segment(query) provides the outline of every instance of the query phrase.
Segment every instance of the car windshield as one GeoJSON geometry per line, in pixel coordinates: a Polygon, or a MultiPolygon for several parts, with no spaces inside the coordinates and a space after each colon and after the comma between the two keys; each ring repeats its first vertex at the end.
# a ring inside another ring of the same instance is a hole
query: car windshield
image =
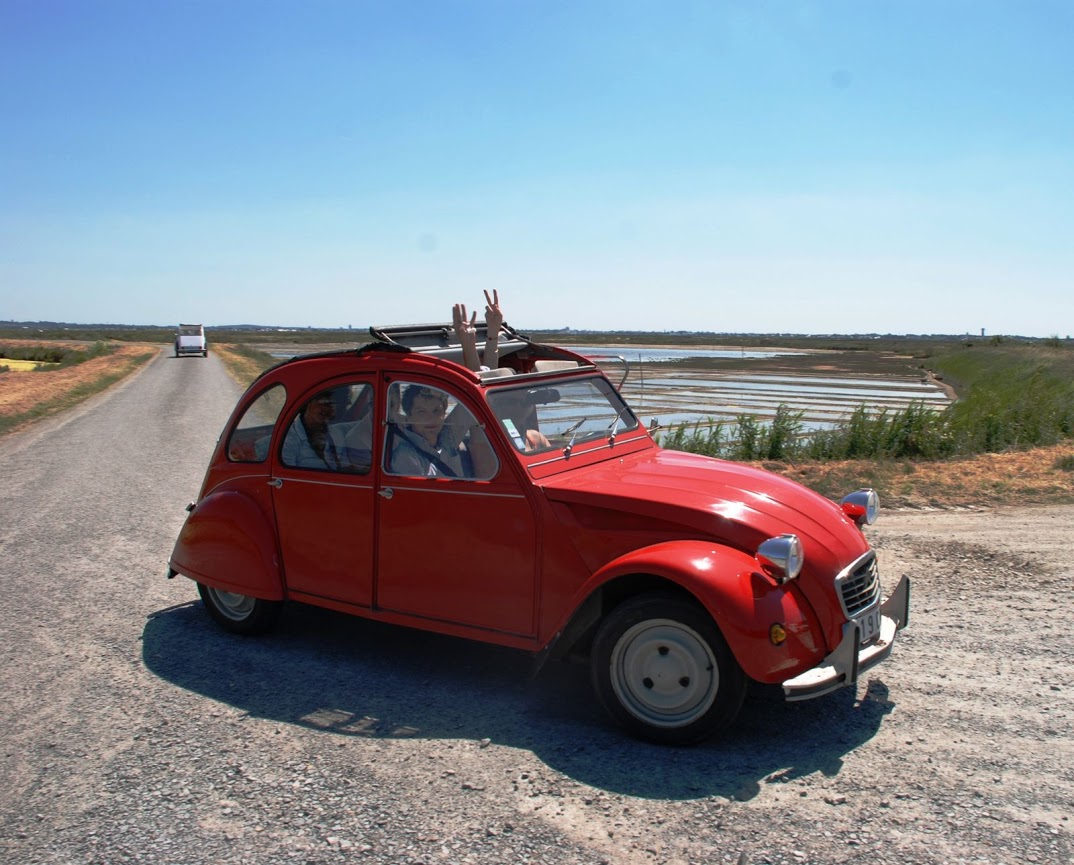
{"type": "Polygon", "coordinates": [[[557,449],[570,449],[583,442],[599,439],[614,439],[616,435],[638,428],[638,420],[609,382],[603,376],[554,382],[550,385],[493,389],[489,394],[489,403],[509,438],[518,450],[524,452],[542,452],[557,449]]]}

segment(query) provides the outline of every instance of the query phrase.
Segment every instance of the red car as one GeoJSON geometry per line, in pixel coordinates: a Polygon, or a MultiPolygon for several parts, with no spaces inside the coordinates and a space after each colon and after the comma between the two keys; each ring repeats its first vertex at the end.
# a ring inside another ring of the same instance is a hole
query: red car
{"type": "Polygon", "coordinates": [[[474,373],[466,366],[450,325],[372,328],[373,342],[359,349],[298,356],[266,371],[245,392],[230,418],[172,553],[167,574],[193,578],[211,617],[230,632],[257,633],[273,625],[284,601],[300,601],[372,619],[514,647],[540,656],[587,653],[595,692],[612,717],[637,737],[670,744],[696,743],[731,723],[741,707],[748,681],[781,684],[788,701],[816,697],[855,683],[861,672],[886,658],[909,615],[909,582],[905,576],[883,603],[877,561],[861,529],[876,517],[877,497],[870,489],[851,493],[839,505],[781,476],[747,466],[659,447],[611,382],[590,359],[561,348],[535,343],[507,326],[501,329],[499,367],[474,373]]]}

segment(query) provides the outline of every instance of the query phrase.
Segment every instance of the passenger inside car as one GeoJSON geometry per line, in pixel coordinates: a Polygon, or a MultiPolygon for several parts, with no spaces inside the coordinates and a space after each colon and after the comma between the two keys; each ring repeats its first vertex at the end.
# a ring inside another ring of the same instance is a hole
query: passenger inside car
{"type": "MultiPolygon", "coordinates": [[[[497,468],[495,456],[485,434],[471,412],[459,403],[449,412],[449,395],[442,390],[415,383],[408,384],[394,383],[390,391],[402,392],[399,402],[401,414],[397,421],[390,423],[386,445],[388,458],[386,469],[393,474],[410,476],[479,479],[491,477],[497,468]]],[[[389,392],[389,405],[394,400],[389,392]]]]}
{"type": "Polygon", "coordinates": [[[511,440],[520,451],[527,452],[546,449],[551,446],[547,437],[541,432],[535,404],[527,398],[528,390],[505,390],[496,394],[492,401],[494,410],[511,440]]]}
{"type": "Polygon", "coordinates": [[[364,415],[353,421],[334,422],[342,404],[345,412],[358,403],[358,398],[369,388],[365,386],[342,386],[321,392],[303,406],[290,425],[282,446],[280,458],[283,464],[290,467],[359,473],[369,472],[371,465],[372,420],[367,399],[365,403],[364,415]]]}

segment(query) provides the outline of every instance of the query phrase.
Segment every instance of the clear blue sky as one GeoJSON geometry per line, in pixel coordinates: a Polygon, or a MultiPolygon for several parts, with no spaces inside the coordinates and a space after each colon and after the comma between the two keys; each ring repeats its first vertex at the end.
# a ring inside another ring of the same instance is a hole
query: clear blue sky
{"type": "Polygon", "coordinates": [[[509,322],[520,328],[711,330],[727,332],[1074,334],[1074,1],[898,0],[883,2],[562,2],[555,0],[328,2],[324,0],[0,0],[0,319],[159,324],[190,321],[321,327],[447,320],[455,300],[478,306],[483,289],[498,288],[509,322]]]}

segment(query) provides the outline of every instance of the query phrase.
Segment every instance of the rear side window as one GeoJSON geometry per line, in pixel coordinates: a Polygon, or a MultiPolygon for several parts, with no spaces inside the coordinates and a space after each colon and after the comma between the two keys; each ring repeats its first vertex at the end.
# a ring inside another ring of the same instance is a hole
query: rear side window
{"type": "Polygon", "coordinates": [[[229,460],[233,462],[263,462],[268,456],[274,425],[286,401],[286,389],[280,384],[276,384],[257,397],[247,408],[235,426],[229,438],[227,452],[229,460]]]}

